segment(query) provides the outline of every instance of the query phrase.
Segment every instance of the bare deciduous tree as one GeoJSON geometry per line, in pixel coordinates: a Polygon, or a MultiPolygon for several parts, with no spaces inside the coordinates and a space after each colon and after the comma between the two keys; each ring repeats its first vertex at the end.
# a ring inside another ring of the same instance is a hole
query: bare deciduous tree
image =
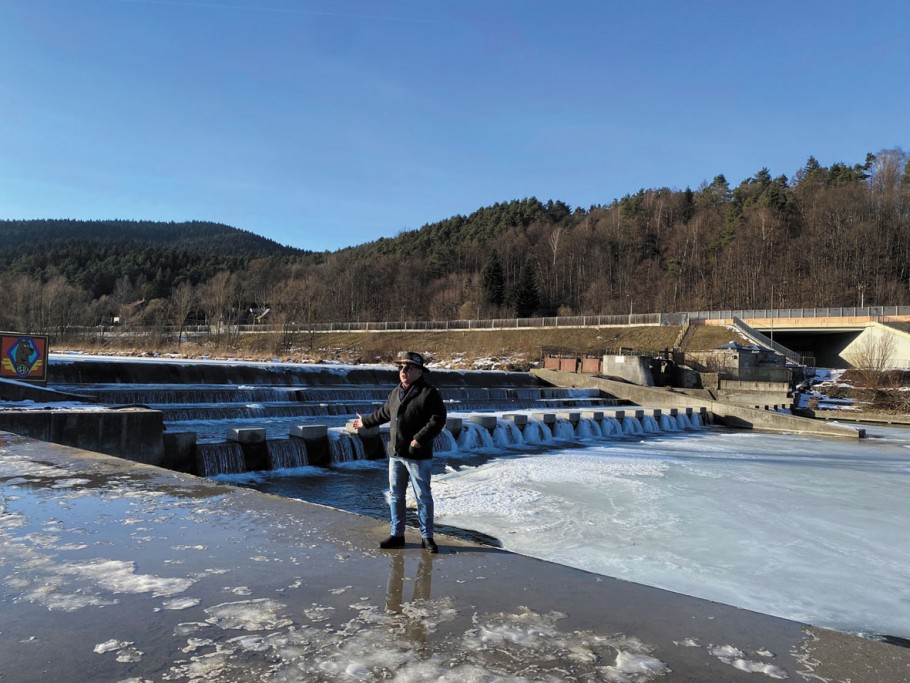
{"type": "Polygon", "coordinates": [[[182,341],[187,318],[196,305],[197,298],[196,293],[192,285],[187,281],[183,281],[177,287],[172,290],[170,298],[170,309],[172,316],[173,323],[177,329],[177,334],[176,338],[178,346],[182,341]]]}
{"type": "Polygon", "coordinates": [[[854,349],[850,350],[849,359],[860,372],[868,386],[873,387],[878,385],[884,370],[890,367],[895,349],[894,337],[884,332],[867,330],[854,349]]]}

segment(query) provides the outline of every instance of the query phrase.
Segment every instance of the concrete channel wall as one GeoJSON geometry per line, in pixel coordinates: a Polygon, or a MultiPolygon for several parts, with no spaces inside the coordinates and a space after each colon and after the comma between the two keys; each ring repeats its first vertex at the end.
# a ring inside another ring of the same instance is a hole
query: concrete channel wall
{"type": "Polygon", "coordinates": [[[857,438],[865,436],[865,430],[819,422],[808,418],[721,402],[702,399],[675,392],[668,388],[655,389],[597,377],[572,373],[537,369],[530,371],[537,377],[555,386],[597,388],[609,395],[640,405],[656,405],[681,408],[706,406],[718,421],[728,426],[747,429],[796,433],[845,438],[857,438]]]}
{"type": "Polygon", "coordinates": [[[120,410],[100,409],[56,410],[45,409],[14,411],[0,411],[0,430],[39,440],[121,457],[140,463],[165,466],[165,450],[162,436],[163,430],[162,412],[143,408],[125,408],[120,410]]]}

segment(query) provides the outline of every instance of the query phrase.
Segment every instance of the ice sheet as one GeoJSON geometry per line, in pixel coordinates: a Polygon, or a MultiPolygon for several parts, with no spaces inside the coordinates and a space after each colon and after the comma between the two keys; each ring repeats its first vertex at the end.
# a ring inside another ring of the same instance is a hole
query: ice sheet
{"type": "Polygon", "coordinates": [[[651,437],[639,443],[620,443],[495,460],[478,467],[437,476],[434,485],[437,522],[473,529],[500,539],[506,549],[580,568],[822,626],[853,632],[910,636],[910,506],[905,495],[910,481],[910,431],[878,430],[884,438],[858,442],[751,433],[710,432],[682,437],[651,437]]]}

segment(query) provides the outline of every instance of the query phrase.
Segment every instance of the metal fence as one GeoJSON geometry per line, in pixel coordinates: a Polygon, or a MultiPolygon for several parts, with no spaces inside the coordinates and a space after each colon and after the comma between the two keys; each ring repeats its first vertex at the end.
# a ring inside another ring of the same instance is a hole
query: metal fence
{"type": "MultiPolygon", "coordinates": [[[[501,330],[616,326],[635,325],[643,326],[682,325],[690,320],[774,318],[868,317],[877,320],[893,316],[904,316],[910,318],[910,306],[878,306],[874,307],[843,307],[764,309],[731,309],[666,313],[544,317],[536,318],[508,318],[477,320],[353,322],[331,322],[271,324],[255,324],[224,326],[219,329],[205,325],[183,327],[184,332],[191,335],[225,333],[229,334],[246,333],[294,334],[305,333],[340,332],[501,330]]],[[[72,333],[95,334],[95,329],[69,328],[72,333]]],[[[165,334],[174,334],[178,329],[174,326],[167,326],[158,330],[165,334]]],[[[142,328],[130,328],[131,334],[142,334],[142,328]]],[[[115,327],[104,330],[110,333],[122,328],[115,327]]]]}
{"type": "MultiPolygon", "coordinates": [[[[420,331],[526,329],[636,325],[683,325],[687,320],[708,319],[743,319],[849,317],[868,317],[876,320],[892,316],[910,316],[910,306],[876,306],[872,307],[841,307],[762,309],[730,309],[668,313],[543,317],[537,318],[508,318],[476,320],[415,321],[357,322],[325,322],[305,324],[276,325],[262,324],[239,326],[239,332],[279,332],[420,331]]],[[[204,326],[186,328],[191,332],[207,332],[208,328],[204,326]]]]}

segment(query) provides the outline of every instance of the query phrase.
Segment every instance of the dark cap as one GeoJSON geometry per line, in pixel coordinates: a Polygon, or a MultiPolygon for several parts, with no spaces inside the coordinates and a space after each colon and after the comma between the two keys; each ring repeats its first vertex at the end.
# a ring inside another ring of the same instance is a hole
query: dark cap
{"type": "Polygon", "coordinates": [[[396,356],[395,363],[399,365],[404,364],[409,364],[417,367],[424,371],[429,371],[424,364],[424,357],[419,353],[407,351],[400,351],[396,356]]]}

